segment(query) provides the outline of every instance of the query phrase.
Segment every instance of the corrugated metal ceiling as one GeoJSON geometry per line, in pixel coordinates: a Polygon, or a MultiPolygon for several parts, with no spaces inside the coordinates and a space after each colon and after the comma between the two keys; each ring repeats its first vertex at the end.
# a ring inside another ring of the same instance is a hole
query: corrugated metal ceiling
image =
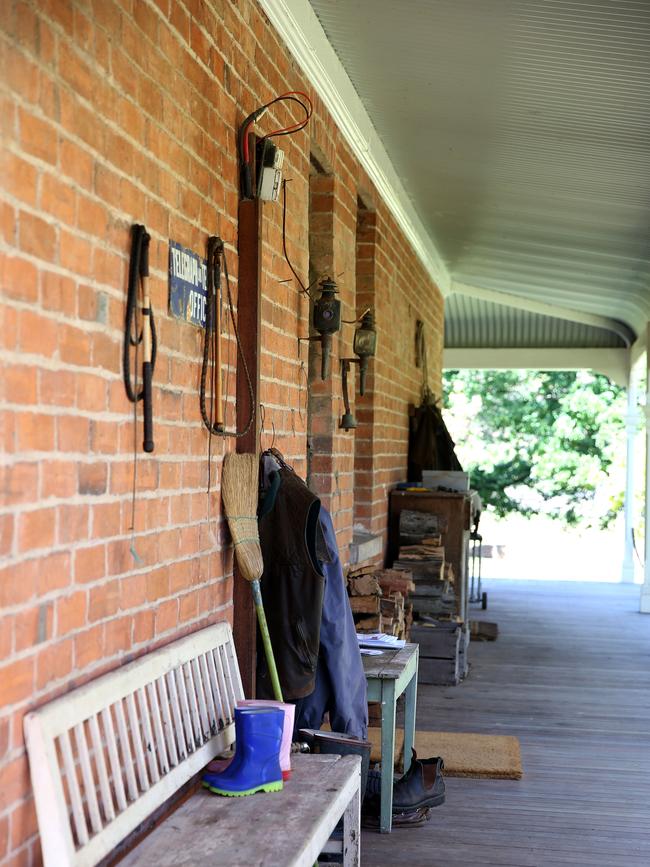
{"type": "MultiPolygon", "coordinates": [[[[393,162],[456,281],[619,319],[638,333],[650,314],[650,5],[646,0],[421,0],[398,4],[391,0],[309,0],[359,94],[393,162]]],[[[528,339],[540,341],[548,333],[546,317],[532,316],[527,327],[528,339]]],[[[464,316],[481,309],[475,304],[450,303],[450,316],[464,316]]],[[[574,336],[602,340],[599,330],[578,326],[574,336]]]]}
{"type": "Polygon", "coordinates": [[[472,348],[476,347],[495,348],[620,348],[624,346],[622,339],[610,331],[583,324],[541,315],[490,303],[463,295],[451,295],[445,302],[445,347],[450,348],[472,348]]]}

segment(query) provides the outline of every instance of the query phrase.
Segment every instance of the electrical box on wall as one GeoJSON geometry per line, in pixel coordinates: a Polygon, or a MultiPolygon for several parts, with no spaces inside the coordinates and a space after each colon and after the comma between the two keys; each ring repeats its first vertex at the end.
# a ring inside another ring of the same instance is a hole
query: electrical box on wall
{"type": "Polygon", "coordinates": [[[245,118],[239,127],[238,136],[238,148],[240,163],[240,192],[243,201],[257,198],[268,201],[278,201],[282,184],[282,171],[285,153],[270,141],[276,136],[291,135],[300,131],[306,126],[312,114],[313,108],[309,95],[300,91],[290,91],[276,96],[267,103],[257,108],[245,118]],[[298,119],[288,117],[289,123],[271,130],[256,141],[254,130],[255,125],[272,106],[276,112],[279,104],[283,104],[285,108],[299,106],[304,114],[298,119]]]}
{"type": "Polygon", "coordinates": [[[258,143],[256,148],[257,192],[258,198],[268,201],[278,201],[282,180],[282,168],[284,160],[284,152],[267,139],[261,139],[258,143]]]}

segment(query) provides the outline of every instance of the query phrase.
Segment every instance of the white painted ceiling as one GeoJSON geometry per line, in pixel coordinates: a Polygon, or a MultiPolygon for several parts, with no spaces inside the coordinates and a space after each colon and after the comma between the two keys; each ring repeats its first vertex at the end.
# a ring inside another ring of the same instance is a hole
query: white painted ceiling
{"type": "MultiPolygon", "coordinates": [[[[360,97],[404,185],[454,281],[605,316],[624,322],[638,335],[650,314],[650,0],[382,0],[309,0],[327,36],[360,97]]],[[[491,345],[575,345],[612,345],[611,338],[586,325],[573,331],[563,322],[554,338],[546,316],[517,314],[519,331],[511,311],[504,307],[500,334],[498,306],[452,298],[447,303],[447,345],[486,345],[486,328],[476,328],[477,317],[489,312],[491,345]]]]}

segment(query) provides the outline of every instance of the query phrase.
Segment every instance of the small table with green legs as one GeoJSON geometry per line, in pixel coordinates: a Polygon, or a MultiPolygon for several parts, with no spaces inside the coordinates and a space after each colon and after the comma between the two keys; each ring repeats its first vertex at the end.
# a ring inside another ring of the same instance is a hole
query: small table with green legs
{"type": "Polygon", "coordinates": [[[380,833],[390,833],[392,825],[392,811],[396,718],[396,704],[400,694],[405,693],[404,750],[404,773],[411,765],[411,751],[414,744],[416,712],[419,644],[406,644],[403,648],[396,650],[386,650],[380,655],[362,655],[363,664],[367,682],[367,693],[368,701],[381,703],[381,788],[380,833]]]}

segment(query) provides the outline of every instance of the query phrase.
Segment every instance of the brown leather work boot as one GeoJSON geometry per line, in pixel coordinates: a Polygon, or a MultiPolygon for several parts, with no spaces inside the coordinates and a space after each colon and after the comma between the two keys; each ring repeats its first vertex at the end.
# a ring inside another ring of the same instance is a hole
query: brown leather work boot
{"type": "Polygon", "coordinates": [[[445,785],[442,773],[445,764],[440,756],[421,760],[417,758],[416,750],[412,749],[412,760],[409,770],[394,784],[393,793],[393,813],[400,813],[422,807],[434,807],[443,804],[445,800],[445,785]]]}

